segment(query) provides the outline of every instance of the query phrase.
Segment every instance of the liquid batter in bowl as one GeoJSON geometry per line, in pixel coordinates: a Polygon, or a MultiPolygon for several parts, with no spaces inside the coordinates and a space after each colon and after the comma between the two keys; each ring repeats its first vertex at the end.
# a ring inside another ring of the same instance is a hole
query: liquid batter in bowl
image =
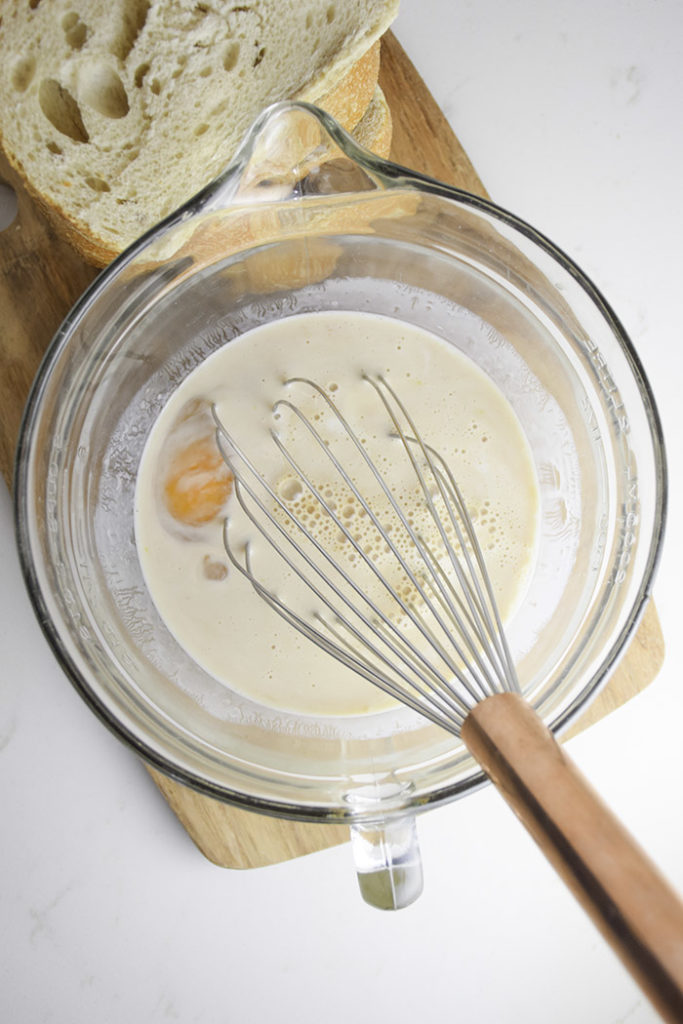
{"type": "MultiPolygon", "coordinates": [[[[510,620],[522,599],[533,567],[538,527],[538,490],[530,449],[512,408],[487,375],[451,345],[421,328],[374,314],[328,311],[297,315],[258,327],[225,345],[195,369],[176,390],[155,423],[143,453],[137,480],[135,522],[137,548],[146,583],[165,625],[191,657],[215,678],[259,704],[307,716],[354,716],[380,712],[392,704],[390,698],[303,639],[272,610],[230,564],[223,545],[223,518],[230,516],[232,543],[253,539],[254,528],[241,519],[231,476],[216,447],[212,405],[284,502],[301,517],[329,550],[343,546],[338,532],[311,506],[308,494],[279,453],[268,432],[273,426],[294,441],[296,421],[282,408],[273,413],[273,402],[283,396],[283,383],[291,377],[308,377],[329,390],[418,527],[427,528],[424,509],[410,468],[391,459],[391,425],[373,390],[362,379],[363,373],[385,375],[410,411],[424,439],[449,463],[473,516],[504,620],[510,620]]],[[[301,460],[369,552],[380,564],[385,554],[376,544],[370,524],[331,475],[328,464],[308,445],[301,460]]],[[[253,555],[259,576],[286,596],[297,586],[268,545],[256,543],[253,555]]],[[[338,428],[318,396],[296,384],[296,402],[332,440],[338,428]]]]}

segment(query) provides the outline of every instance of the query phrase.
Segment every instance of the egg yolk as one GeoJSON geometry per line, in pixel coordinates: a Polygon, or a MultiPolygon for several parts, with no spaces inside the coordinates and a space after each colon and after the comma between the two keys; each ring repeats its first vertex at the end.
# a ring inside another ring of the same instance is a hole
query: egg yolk
{"type": "Polygon", "coordinates": [[[164,484],[164,497],[168,511],[175,520],[188,526],[198,526],[208,523],[219,515],[232,490],[233,478],[217,448],[211,435],[192,442],[172,456],[164,484]]]}

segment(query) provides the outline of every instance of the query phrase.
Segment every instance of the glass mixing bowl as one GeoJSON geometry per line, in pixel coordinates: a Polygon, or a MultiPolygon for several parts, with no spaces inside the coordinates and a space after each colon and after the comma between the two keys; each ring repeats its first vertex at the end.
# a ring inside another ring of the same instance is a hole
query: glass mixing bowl
{"type": "Polygon", "coordinates": [[[509,630],[525,694],[552,730],[561,730],[596,692],[633,633],[649,593],[662,535],[666,485],[663,440],[653,397],[634,349],[608,304],[579,268],[536,230],[491,203],[383,161],[362,150],[325,114],[303,104],[280,104],[266,111],[254,125],[232,165],[223,175],[114,262],[83,296],[55,336],[35,382],[23,421],[16,472],[16,523],[22,565],[38,618],[67,674],[101,719],[157,769],[206,794],[260,812],[304,820],[351,824],[363,889],[369,901],[399,905],[412,899],[421,886],[412,818],[415,811],[467,794],[484,779],[459,740],[414,715],[391,712],[359,719],[305,718],[259,706],[212,679],[181,649],[159,618],[143,580],[135,544],[133,502],[138,464],[148,433],[172,391],[200,361],[254,325],[308,311],[345,309],[378,313],[420,325],[460,349],[488,373],[516,411],[533,453],[540,490],[540,542],[529,591],[509,630]],[[382,850],[393,850],[390,869],[382,850]]]}

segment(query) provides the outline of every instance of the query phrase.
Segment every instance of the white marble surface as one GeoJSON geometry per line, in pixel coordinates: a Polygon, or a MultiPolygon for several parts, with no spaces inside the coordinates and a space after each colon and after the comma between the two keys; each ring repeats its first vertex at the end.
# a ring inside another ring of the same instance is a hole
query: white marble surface
{"type": "MultiPolygon", "coordinates": [[[[0,491],[0,879],[0,1019],[8,1024],[174,1021],[255,1024],[271,1019],[308,1024],[385,1020],[403,1024],[413,1020],[540,1024],[649,1024],[657,1017],[496,794],[490,789],[421,819],[420,834],[426,874],[425,894],[413,907],[392,916],[372,910],[360,900],[347,846],[249,873],[223,871],[204,861],[163,803],[140,764],[90,714],[57,668],[28,606],[14,553],[9,496],[0,491]]],[[[604,290],[632,335],[658,397],[669,447],[671,480],[670,527],[655,594],[667,643],[666,664],[654,684],[628,705],[571,743],[572,755],[673,881],[683,889],[683,739],[683,645],[679,589],[683,571],[681,417],[683,362],[679,308],[683,275],[680,181],[683,164],[683,22],[679,0],[569,0],[543,5],[534,0],[405,0],[395,31],[448,117],[494,198],[532,222],[568,251],[604,290]]]]}

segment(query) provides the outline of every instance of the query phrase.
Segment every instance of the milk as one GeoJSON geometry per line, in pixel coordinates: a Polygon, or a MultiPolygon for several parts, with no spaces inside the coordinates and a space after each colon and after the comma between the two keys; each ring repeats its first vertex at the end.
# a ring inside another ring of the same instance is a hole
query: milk
{"type": "MultiPolygon", "coordinates": [[[[277,555],[240,511],[228,474],[216,481],[216,459],[199,454],[191,476],[178,482],[173,475],[190,445],[213,446],[212,406],[286,508],[303,517],[309,529],[359,581],[393,622],[397,613],[337,527],[315,504],[271,439],[273,428],[293,451],[379,570],[405,589],[405,579],[359,505],[285,405],[273,406],[280,398],[295,402],[320,432],[353,465],[352,448],[343,441],[338,421],[310,386],[284,383],[293,377],[306,377],[325,388],[361,438],[417,526],[428,531],[423,499],[407,460],[397,457],[395,432],[366,375],[384,375],[411,413],[423,438],[449,465],[473,515],[502,616],[509,621],[522,599],[533,567],[538,527],[538,490],[530,450],[512,408],[490,378],[448,342],[405,322],[361,312],[325,312],[298,315],[263,325],[229,342],[194,370],[175,391],[155,423],[144,450],[136,483],[135,538],[144,577],[157,609],[171,633],[193,659],[227,687],[263,705],[303,715],[340,716],[373,714],[392,704],[388,696],[319,649],[280,618],[229,561],[224,546],[224,519],[228,515],[230,547],[241,559],[247,542],[254,573],[279,597],[307,616],[317,610],[314,598],[302,590],[277,555]],[[199,501],[202,515],[185,515],[182,508],[199,501]]],[[[269,510],[286,531],[293,528],[275,499],[265,498],[269,510]]],[[[383,515],[382,497],[362,472],[364,490],[383,515]]],[[[416,557],[404,537],[402,551],[408,559],[416,557]]]]}

